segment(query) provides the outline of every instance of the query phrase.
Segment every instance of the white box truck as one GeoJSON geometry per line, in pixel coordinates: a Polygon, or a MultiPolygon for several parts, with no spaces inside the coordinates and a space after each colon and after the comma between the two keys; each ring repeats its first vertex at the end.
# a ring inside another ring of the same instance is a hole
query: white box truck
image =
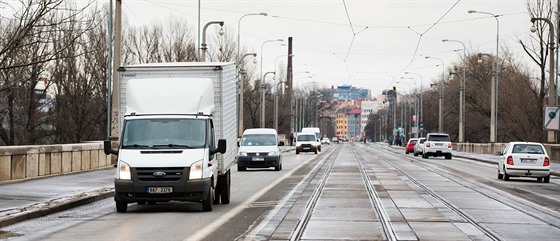
{"type": "Polygon", "coordinates": [[[120,87],[121,95],[120,100],[119,123],[121,130],[118,150],[112,149],[110,140],[104,142],[105,153],[117,155],[117,167],[115,179],[115,199],[117,212],[126,212],[129,203],[152,204],[157,202],[180,201],[201,202],[203,211],[211,211],[215,203],[229,204],[230,200],[230,168],[234,165],[237,152],[237,112],[235,66],[231,63],[191,62],[187,63],[165,63],[132,65],[119,68],[120,87]]]}

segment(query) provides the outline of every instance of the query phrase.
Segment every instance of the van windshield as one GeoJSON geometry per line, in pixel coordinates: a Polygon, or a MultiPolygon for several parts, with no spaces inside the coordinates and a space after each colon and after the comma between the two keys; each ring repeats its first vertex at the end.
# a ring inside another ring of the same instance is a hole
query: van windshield
{"type": "Polygon", "coordinates": [[[297,137],[297,141],[316,141],[316,136],[312,135],[298,135],[297,137]]]}
{"type": "Polygon", "coordinates": [[[242,140],[240,145],[243,146],[273,146],[277,145],[276,138],[277,137],[273,134],[246,134],[248,135],[243,135],[242,140]]]}
{"type": "Polygon", "coordinates": [[[160,149],[170,148],[174,149],[195,148],[203,148],[206,143],[206,121],[202,119],[139,119],[127,120],[124,125],[122,141],[122,148],[156,148],[160,149]]]}

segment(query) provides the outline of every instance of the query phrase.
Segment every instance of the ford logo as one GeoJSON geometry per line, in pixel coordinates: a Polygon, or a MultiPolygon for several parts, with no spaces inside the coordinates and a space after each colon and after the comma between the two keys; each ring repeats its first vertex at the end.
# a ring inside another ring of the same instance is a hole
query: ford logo
{"type": "Polygon", "coordinates": [[[162,177],[166,176],[166,173],[162,171],[157,171],[159,172],[155,172],[154,171],[153,176],[158,177],[162,177]]]}

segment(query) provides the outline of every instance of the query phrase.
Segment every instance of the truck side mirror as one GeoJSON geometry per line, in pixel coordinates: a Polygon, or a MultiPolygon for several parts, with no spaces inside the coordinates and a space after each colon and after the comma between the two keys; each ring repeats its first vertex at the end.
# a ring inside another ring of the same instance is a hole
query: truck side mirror
{"type": "Polygon", "coordinates": [[[112,144],[110,140],[104,140],[103,145],[104,143],[104,153],[107,155],[113,154],[114,155],[118,155],[118,151],[113,149],[112,150],[112,145],[110,144],[112,144]]]}
{"type": "Polygon", "coordinates": [[[219,139],[218,142],[218,147],[216,151],[222,154],[224,154],[226,152],[227,142],[226,144],[226,139],[219,139]]]}

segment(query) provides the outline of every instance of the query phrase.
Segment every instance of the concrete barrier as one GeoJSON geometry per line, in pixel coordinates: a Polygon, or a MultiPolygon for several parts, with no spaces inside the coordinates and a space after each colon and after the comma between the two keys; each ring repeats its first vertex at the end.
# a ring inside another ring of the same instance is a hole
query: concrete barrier
{"type": "MultiPolygon", "coordinates": [[[[494,154],[503,150],[504,146],[508,143],[453,143],[453,148],[455,151],[466,152],[476,153],[483,154],[494,154]]],[[[560,161],[560,144],[542,144],[544,145],[551,160],[560,161]]]]}
{"type": "Polygon", "coordinates": [[[8,146],[0,147],[0,182],[26,179],[52,175],[56,175],[84,171],[103,168],[111,166],[111,156],[104,155],[103,148],[103,143],[101,142],[93,142],[77,144],[44,145],[24,146],[8,146]]]}

